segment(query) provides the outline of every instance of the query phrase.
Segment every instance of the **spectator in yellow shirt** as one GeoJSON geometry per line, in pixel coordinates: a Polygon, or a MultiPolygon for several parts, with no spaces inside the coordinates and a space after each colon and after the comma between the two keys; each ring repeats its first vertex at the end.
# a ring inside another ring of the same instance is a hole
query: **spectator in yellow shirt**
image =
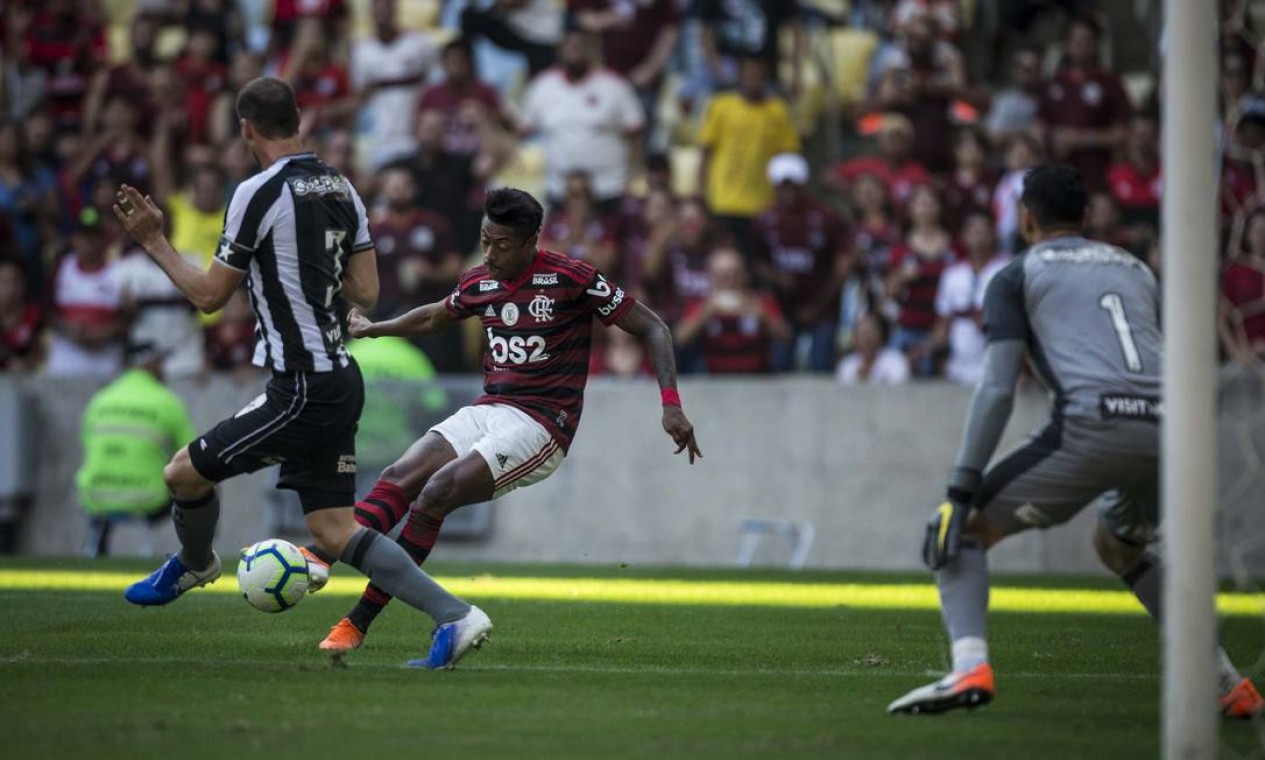
{"type": "MultiPolygon", "coordinates": [[[[210,163],[187,166],[185,188],[177,189],[171,184],[172,191],[165,194],[166,205],[171,233],[170,241],[173,247],[184,256],[200,263],[201,269],[209,268],[218,248],[224,221],[226,180],[223,171],[210,163]]],[[[219,311],[212,314],[199,314],[202,325],[214,324],[219,318],[219,311]]],[[[163,182],[159,180],[161,194],[163,182]]],[[[155,176],[163,174],[160,170],[155,176]]]]}
{"type": "Polygon", "coordinates": [[[715,216],[741,245],[750,239],[752,219],[772,202],[773,189],[765,173],[770,159],[777,154],[800,152],[800,140],[792,122],[786,102],[781,98],[768,92],[768,74],[764,60],[756,55],[743,58],[740,66],[738,91],[719,94],[708,105],[699,139],[702,155],[699,173],[699,188],[715,216]]]}

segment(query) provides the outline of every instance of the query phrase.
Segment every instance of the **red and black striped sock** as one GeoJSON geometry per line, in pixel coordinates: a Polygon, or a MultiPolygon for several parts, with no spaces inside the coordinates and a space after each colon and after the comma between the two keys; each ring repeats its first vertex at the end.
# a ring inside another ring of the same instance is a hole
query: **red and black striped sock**
{"type": "MultiPolygon", "coordinates": [[[[420,567],[429,555],[437,539],[444,519],[414,512],[405,524],[397,541],[420,567]]],[[[370,582],[360,599],[348,616],[351,623],[362,632],[367,632],[368,628],[393,597],[370,582]]]]}
{"type": "Polygon", "coordinates": [[[409,499],[403,490],[397,485],[380,479],[364,498],[355,504],[355,518],[358,523],[385,535],[389,533],[402,518],[408,513],[409,499]]]}

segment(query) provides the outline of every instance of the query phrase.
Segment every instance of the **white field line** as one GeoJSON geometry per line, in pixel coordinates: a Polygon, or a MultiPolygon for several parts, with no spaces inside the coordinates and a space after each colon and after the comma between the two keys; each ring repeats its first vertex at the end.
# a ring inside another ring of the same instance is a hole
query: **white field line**
{"type": "MultiPolygon", "coordinates": [[[[807,669],[778,669],[774,668],[744,669],[681,667],[652,665],[641,666],[561,665],[467,664],[460,666],[458,670],[471,672],[574,673],[629,675],[786,677],[807,678],[889,678],[938,677],[944,675],[943,670],[899,671],[882,668],[868,668],[863,670],[807,669]]],[[[312,666],[312,660],[296,658],[292,661],[269,659],[222,659],[206,660],[176,657],[128,658],[93,657],[50,657],[17,655],[0,658],[0,668],[27,665],[187,664],[191,665],[260,666],[312,666]]],[[[1074,680],[1102,679],[1140,681],[1158,681],[1158,674],[1119,673],[1031,673],[1002,671],[999,678],[1074,680]]],[[[349,668],[380,670],[407,670],[403,663],[393,665],[379,662],[354,662],[354,655],[349,661],[349,668]]]]}

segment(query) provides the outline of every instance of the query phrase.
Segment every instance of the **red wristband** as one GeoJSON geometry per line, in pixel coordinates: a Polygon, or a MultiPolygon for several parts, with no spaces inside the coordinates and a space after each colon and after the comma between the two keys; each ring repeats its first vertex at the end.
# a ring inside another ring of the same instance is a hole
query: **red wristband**
{"type": "Polygon", "coordinates": [[[682,407],[680,396],[676,388],[663,388],[661,391],[661,395],[662,405],[668,406],[682,407]]]}

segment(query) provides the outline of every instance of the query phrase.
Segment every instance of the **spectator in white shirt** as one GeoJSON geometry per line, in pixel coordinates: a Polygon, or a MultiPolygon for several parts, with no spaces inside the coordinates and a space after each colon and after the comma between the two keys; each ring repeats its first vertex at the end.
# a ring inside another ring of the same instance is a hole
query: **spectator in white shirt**
{"type": "Polygon", "coordinates": [[[53,290],[53,332],[46,367],[49,376],[79,376],[111,378],[122,369],[122,336],[124,327],[119,292],[113,263],[108,260],[100,213],[90,206],[81,213],[71,239],[72,249],[61,259],[56,272],[53,290]]]}
{"type": "Polygon", "coordinates": [[[372,7],[374,34],[356,43],[351,53],[351,74],[353,85],[362,95],[362,118],[367,118],[371,149],[370,165],[374,170],[393,159],[410,153],[415,149],[414,125],[420,91],[428,73],[438,58],[437,47],[424,33],[400,30],[396,21],[397,0],[373,0],[372,7]]]}
{"type": "Polygon", "coordinates": [[[867,313],[857,320],[853,342],[855,350],[840,361],[837,371],[837,380],[844,385],[900,385],[909,381],[910,367],[907,359],[901,351],[888,347],[889,329],[884,319],[877,314],[867,313]]]}
{"type": "Polygon", "coordinates": [[[567,176],[576,170],[586,172],[591,179],[594,197],[602,207],[609,207],[624,195],[634,166],[639,165],[641,148],[640,134],[644,124],[642,107],[631,85],[617,74],[598,65],[593,35],[574,30],[566,33],[558,52],[558,66],[547,70],[533,80],[525,96],[520,128],[526,134],[538,134],[544,141],[547,195],[554,204],[564,198],[567,176]]]}
{"type": "Polygon", "coordinates": [[[949,266],[941,278],[935,304],[937,320],[932,339],[937,351],[949,350],[945,376],[953,382],[970,385],[976,385],[983,375],[986,340],[983,328],[983,308],[985,293],[991,279],[1010,262],[1010,258],[998,252],[991,216],[982,212],[968,214],[962,225],[961,242],[965,258],[949,266]]]}

